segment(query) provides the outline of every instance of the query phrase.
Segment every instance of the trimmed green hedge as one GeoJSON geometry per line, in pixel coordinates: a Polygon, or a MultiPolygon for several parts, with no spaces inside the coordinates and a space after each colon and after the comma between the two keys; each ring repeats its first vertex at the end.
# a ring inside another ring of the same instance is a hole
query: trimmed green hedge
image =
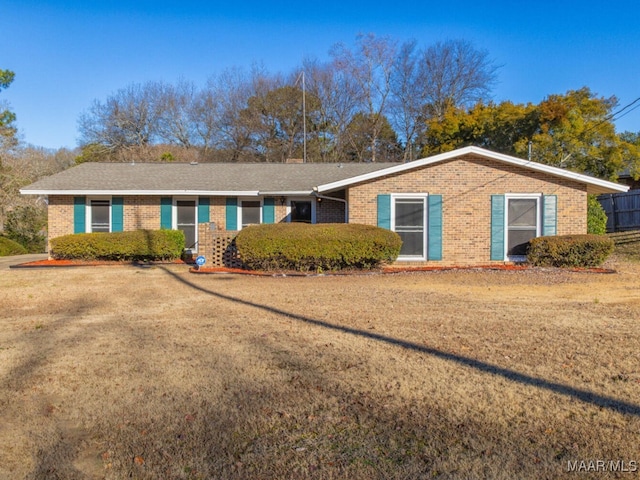
{"type": "Polygon", "coordinates": [[[4,236],[0,236],[0,256],[7,256],[27,254],[27,250],[20,244],[4,236]]]}
{"type": "Polygon", "coordinates": [[[398,234],[388,230],[372,226],[353,224],[319,224],[313,225],[298,223],[283,223],[281,224],[266,224],[247,227],[239,232],[235,240],[240,257],[247,268],[259,270],[288,270],[311,271],[336,270],[349,268],[368,269],[376,267],[384,263],[393,262],[399,254],[402,242],[398,234]]]}
{"type": "Polygon", "coordinates": [[[575,267],[595,267],[601,265],[614,250],[614,243],[608,236],[589,234],[583,235],[551,236],[534,238],[530,242],[527,258],[528,262],[536,266],[575,267]]]}
{"type": "Polygon", "coordinates": [[[55,238],[51,240],[51,257],[58,259],[112,260],[127,261],[173,260],[181,257],[185,244],[184,233],[179,230],[138,230],[134,231],[103,233],[89,233],[68,235],[55,238]]]}

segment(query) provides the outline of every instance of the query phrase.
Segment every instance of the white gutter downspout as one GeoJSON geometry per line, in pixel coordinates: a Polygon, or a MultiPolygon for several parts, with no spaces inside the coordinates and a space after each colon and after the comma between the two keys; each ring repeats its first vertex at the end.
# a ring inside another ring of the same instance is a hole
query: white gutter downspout
{"type": "Polygon", "coordinates": [[[329,200],[336,201],[344,203],[345,207],[345,223],[348,223],[349,221],[348,203],[346,199],[331,197],[319,194],[316,190],[315,192],[314,190],[313,195],[317,198],[329,200]]]}

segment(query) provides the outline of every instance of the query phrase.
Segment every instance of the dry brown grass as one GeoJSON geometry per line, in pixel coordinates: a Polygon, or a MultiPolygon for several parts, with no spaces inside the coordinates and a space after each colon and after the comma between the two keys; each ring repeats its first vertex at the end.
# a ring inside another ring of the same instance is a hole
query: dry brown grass
{"type": "Polygon", "coordinates": [[[296,278],[189,274],[186,267],[100,267],[0,271],[0,478],[66,479],[95,478],[261,478],[628,478],[638,473],[567,473],[568,461],[640,461],[640,264],[619,263],[615,274],[570,273],[556,270],[427,272],[410,274],[296,278]]]}

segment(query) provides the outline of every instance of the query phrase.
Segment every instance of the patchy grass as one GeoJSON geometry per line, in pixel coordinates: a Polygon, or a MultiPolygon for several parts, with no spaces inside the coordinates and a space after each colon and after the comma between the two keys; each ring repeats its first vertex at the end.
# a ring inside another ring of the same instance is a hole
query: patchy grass
{"type": "MultiPolygon", "coordinates": [[[[451,271],[341,277],[261,277],[189,274],[185,265],[5,271],[0,278],[0,470],[0,478],[178,478],[566,478],[568,461],[640,461],[640,297],[640,265],[616,260],[614,275],[539,269],[508,271],[451,271]]],[[[624,474],[598,471],[582,473],[579,478],[613,478],[624,474]]]]}
{"type": "Polygon", "coordinates": [[[609,237],[612,238],[615,244],[615,249],[614,251],[616,255],[624,260],[635,262],[640,262],[640,231],[630,231],[628,232],[621,232],[609,234],[609,237]]]}

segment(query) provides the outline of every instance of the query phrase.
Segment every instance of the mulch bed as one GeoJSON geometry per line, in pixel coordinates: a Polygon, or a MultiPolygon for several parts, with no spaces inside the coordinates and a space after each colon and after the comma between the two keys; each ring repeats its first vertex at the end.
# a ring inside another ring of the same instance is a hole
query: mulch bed
{"type": "Polygon", "coordinates": [[[72,267],[95,266],[142,266],[164,264],[181,264],[186,265],[187,263],[182,260],[169,261],[163,262],[150,262],[128,261],[111,261],[97,260],[93,261],[83,260],[53,259],[44,259],[11,266],[11,268],[35,268],[58,267],[72,267]]]}
{"type": "MultiPolygon", "coordinates": [[[[521,271],[534,270],[539,267],[519,264],[500,264],[469,266],[390,266],[379,269],[365,270],[347,270],[321,273],[313,272],[285,271],[261,271],[222,267],[202,267],[194,266],[192,262],[187,262],[180,260],[161,262],[102,261],[66,260],[47,259],[23,263],[10,268],[36,268],[59,267],[106,266],[139,266],[168,265],[190,265],[189,272],[196,274],[235,274],[259,276],[299,276],[356,275],[379,274],[393,274],[417,272],[431,272],[461,270],[487,270],[510,271],[521,271]]],[[[563,270],[588,273],[615,273],[615,270],[603,268],[568,268],[563,270]]]]}

